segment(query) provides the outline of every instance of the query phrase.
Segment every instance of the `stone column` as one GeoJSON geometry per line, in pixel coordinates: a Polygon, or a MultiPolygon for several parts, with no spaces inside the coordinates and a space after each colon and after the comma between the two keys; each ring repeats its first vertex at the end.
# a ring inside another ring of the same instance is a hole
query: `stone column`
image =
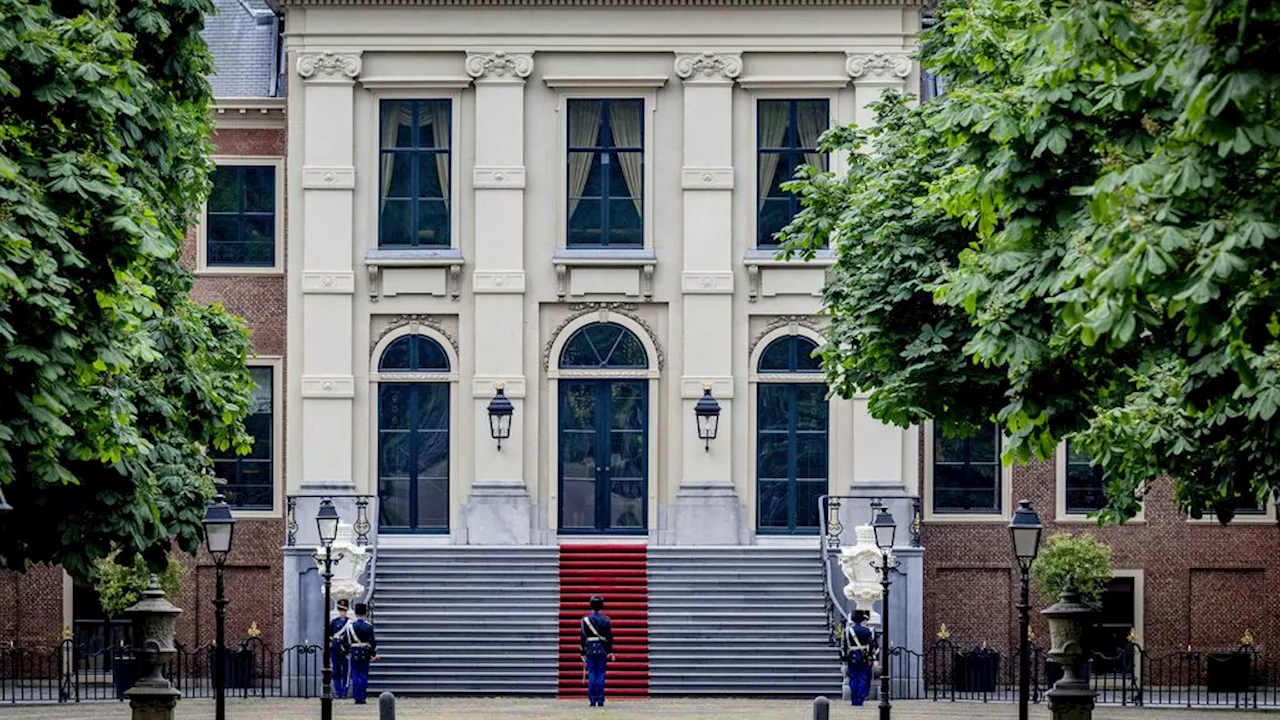
{"type": "Polygon", "coordinates": [[[855,123],[861,127],[869,127],[876,121],[870,105],[878,100],[885,89],[890,88],[901,91],[905,89],[907,78],[911,74],[913,63],[909,55],[904,52],[875,51],[870,53],[847,53],[846,69],[849,75],[854,79],[856,110],[855,123]]]}
{"type": "Polygon", "coordinates": [[[732,482],[733,436],[733,321],[732,194],[735,174],[732,165],[732,93],[735,78],[741,74],[742,62],[739,53],[676,54],[674,72],[683,80],[683,263],[682,284],[684,368],[681,379],[682,477],[675,508],[674,541],[680,545],[731,545],[746,542],[744,512],[732,482]],[[719,433],[708,449],[698,440],[694,408],[708,382],[721,408],[719,433]]]}
{"type": "Polygon", "coordinates": [[[471,391],[473,405],[475,477],[464,513],[468,544],[526,545],[533,541],[533,506],[524,473],[525,429],[536,434],[536,424],[525,422],[526,379],[523,373],[525,280],[524,263],[524,88],[533,66],[532,54],[500,52],[467,54],[466,70],[475,80],[475,166],[473,171],[475,244],[472,280],[474,296],[474,374],[471,391]],[[515,408],[511,423],[511,434],[500,452],[491,435],[487,407],[499,383],[515,408]]]}
{"type": "Polygon", "coordinates": [[[300,258],[290,258],[291,269],[301,266],[300,279],[290,278],[291,284],[300,281],[300,307],[290,318],[301,318],[300,346],[290,346],[290,355],[298,361],[289,368],[300,375],[301,408],[293,417],[301,421],[301,491],[354,494],[353,439],[354,386],[353,305],[354,299],[353,236],[354,144],[354,80],[361,70],[361,53],[344,51],[301,54],[296,68],[303,81],[300,99],[303,118],[311,120],[293,128],[301,133],[302,176],[290,180],[302,185],[301,229],[300,258]]]}

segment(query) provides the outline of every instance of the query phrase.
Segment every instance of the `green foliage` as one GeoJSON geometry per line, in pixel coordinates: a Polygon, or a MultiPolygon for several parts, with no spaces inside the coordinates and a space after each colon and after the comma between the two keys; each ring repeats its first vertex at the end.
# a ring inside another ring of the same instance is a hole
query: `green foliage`
{"type": "Polygon", "coordinates": [[[126,565],[139,553],[155,568],[162,567],[172,541],[188,552],[199,547],[202,508],[214,489],[207,447],[246,449],[249,440],[240,422],[249,406],[252,384],[244,365],[249,349],[246,327],[220,308],[201,306],[189,299],[192,279],[177,253],[208,189],[211,93],[206,79],[212,62],[199,33],[209,0],[0,0],[0,378],[0,479],[15,510],[0,523],[0,566],[21,569],[34,562],[59,562],[78,580],[90,578],[95,561],[118,549],[126,565]]]}
{"type": "Polygon", "coordinates": [[[947,80],[947,94],[914,108],[891,96],[879,106],[881,126],[860,132],[840,128],[825,137],[831,149],[855,151],[867,136],[871,152],[855,157],[848,181],[808,171],[794,183],[806,207],[784,233],[784,253],[804,255],[830,234],[839,260],[824,298],[832,320],[824,367],[837,391],[870,390],[870,411],[880,419],[903,426],[932,418],[953,434],[987,418],[998,420],[1009,438],[1005,460],[1051,457],[1064,438],[1093,456],[1106,472],[1110,505],[1099,519],[1114,522],[1133,517],[1154,478],[1172,477],[1176,502],[1193,516],[1212,510],[1225,523],[1237,502],[1275,496],[1280,487],[1280,242],[1280,60],[1274,40],[1280,30],[1280,5],[1242,0],[1169,0],[1050,3],[1034,0],[947,0],[922,43],[922,64],[947,80]]]}
{"type": "Polygon", "coordinates": [[[1096,609],[1101,607],[1103,591],[1112,576],[1111,547],[1099,542],[1087,533],[1073,536],[1068,533],[1056,533],[1048,539],[1031,568],[1031,579],[1039,595],[1048,603],[1056,602],[1064,591],[1072,589],[1079,593],[1082,602],[1096,609]]]}
{"type": "MultiPolygon", "coordinates": [[[[113,554],[96,562],[94,584],[103,610],[112,617],[120,617],[122,612],[137,602],[141,593],[148,587],[153,570],[139,555],[130,564],[118,564],[118,554],[113,554]]],[[[171,601],[177,597],[182,577],[182,566],[174,557],[166,556],[167,566],[157,574],[159,584],[171,601]]]]}

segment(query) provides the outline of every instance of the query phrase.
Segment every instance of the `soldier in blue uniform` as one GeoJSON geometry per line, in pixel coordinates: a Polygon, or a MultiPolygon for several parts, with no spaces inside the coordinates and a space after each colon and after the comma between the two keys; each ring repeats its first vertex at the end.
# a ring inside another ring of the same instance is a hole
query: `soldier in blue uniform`
{"type": "Polygon", "coordinates": [[[580,625],[580,652],[583,660],[588,689],[589,702],[590,706],[603,706],[605,701],[605,684],[607,663],[615,659],[613,653],[613,633],[610,619],[601,612],[604,607],[604,599],[600,596],[592,596],[589,601],[592,613],[582,618],[580,625]]]}
{"type": "Polygon", "coordinates": [[[846,627],[844,638],[844,651],[849,681],[851,703],[855,706],[863,705],[870,691],[872,670],[874,661],[873,643],[874,633],[863,624],[868,618],[869,612],[855,609],[852,625],[846,627]]]}
{"type": "Polygon", "coordinates": [[[330,619],[328,630],[328,649],[332,670],[332,677],[333,693],[336,698],[346,698],[348,690],[348,658],[345,646],[345,636],[346,628],[350,622],[348,616],[349,602],[344,599],[337,601],[337,617],[330,619]]]}
{"type": "Polygon", "coordinates": [[[348,649],[351,677],[351,694],[355,704],[366,704],[367,684],[370,663],[378,659],[374,629],[373,625],[366,617],[368,609],[365,603],[357,603],[354,608],[356,619],[347,626],[345,644],[348,649]]]}

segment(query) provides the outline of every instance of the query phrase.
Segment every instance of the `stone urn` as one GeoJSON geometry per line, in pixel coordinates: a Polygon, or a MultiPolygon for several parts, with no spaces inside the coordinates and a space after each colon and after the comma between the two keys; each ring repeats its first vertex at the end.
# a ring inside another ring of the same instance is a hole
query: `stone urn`
{"type": "MultiPolygon", "coordinates": [[[[354,540],[353,526],[349,524],[339,523],[336,537],[331,547],[333,561],[332,566],[331,597],[334,604],[341,599],[353,603],[362,599],[366,588],[361,582],[371,558],[367,547],[357,545],[354,540]]],[[[318,547],[315,556],[318,568],[322,573],[324,569],[324,547],[318,547]]],[[[335,614],[335,610],[330,608],[331,617],[335,614]]]]}
{"type": "Polygon", "coordinates": [[[1091,688],[1083,670],[1088,658],[1085,637],[1086,632],[1095,619],[1095,612],[1081,602],[1078,593],[1073,589],[1066,589],[1060,596],[1059,602],[1042,611],[1049,623],[1051,640],[1050,658],[1062,668],[1063,675],[1046,695],[1052,720],[1087,720],[1092,717],[1096,694],[1091,688]]]}
{"type": "Polygon", "coordinates": [[[174,642],[174,633],[177,616],[183,612],[169,602],[159,584],[157,576],[153,574],[148,587],[142,594],[138,602],[124,612],[133,621],[134,653],[138,663],[138,678],[133,687],[124,693],[131,702],[133,717],[145,720],[167,720],[173,717],[173,711],[180,694],[162,674],[163,667],[176,655],[177,649],[174,642]]]}

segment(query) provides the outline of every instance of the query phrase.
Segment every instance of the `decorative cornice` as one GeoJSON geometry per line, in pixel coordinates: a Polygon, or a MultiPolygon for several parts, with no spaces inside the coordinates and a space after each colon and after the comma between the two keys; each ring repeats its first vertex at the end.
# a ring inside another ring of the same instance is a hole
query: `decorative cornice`
{"type": "Polygon", "coordinates": [[[542,367],[544,371],[550,370],[551,349],[558,338],[571,323],[584,316],[595,313],[601,316],[600,322],[607,322],[608,313],[617,313],[626,317],[638,324],[647,334],[655,349],[657,355],[655,359],[659,372],[664,368],[665,358],[662,346],[656,334],[650,325],[636,313],[639,305],[632,303],[608,302],[590,302],[570,304],[570,314],[560,322],[550,334],[542,352],[542,367]]]}
{"type": "Polygon", "coordinates": [[[870,53],[847,53],[846,69],[849,75],[856,79],[904,79],[910,74],[912,67],[912,61],[909,55],[898,53],[890,53],[883,51],[877,51],[870,53]]]}
{"type": "Polygon", "coordinates": [[[297,70],[299,75],[305,79],[315,78],[320,79],[353,79],[359,75],[362,65],[361,53],[336,53],[329,51],[324,51],[319,53],[311,53],[300,55],[297,62],[297,70]]]}
{"type": "MultiPolygon", "coordinates": [[[[409,326],[411,333],[417,334],[421,326],[425,326],[433,330],[448,340],[456,355],[459,353],[458,341],[444,328],[439,319],[432,315],[418,314],[396,315],[381,332],[371,339],[369,352],[372,353],[380,342],[389,334],[401,328],[409,326]]],[[[375,368],[379,358],[372,358],[375,368]]]]}
{"type": "Polygon", "coordinates": [[[466,72],[475,79],[522,80],[531,74],[533,66],[533,59],[531,54],[523,53],[508,53],[504,51],[497,51],[489,54],[481,53],[468,53],[465,65],[466,72]]]}
{"type": "Polygon", "coordinates": [[[790,326],[789,335],[796,335],[800,326],[819,334],[823,333],[822,328],[815,320],[814,316],[800,315],[784,315],[776,317],[752,337],[748,350],[748,358],[753,357],[756,348],[764,337],[781,328],[790,326]]]}
{"type": "Polygon", "coordinates": [[[278,0],[284,6],[440,6],[463,7],[697,7],[777,7],[781,8],[812,7],[925,7],[928,0],[278,0]]]}
{"type": "Polygon", "coordinates": [[[678,54],[674,62],[674,68],[677,75],[681,78],[687,80],[712,80],[731,81],[742,73],[742,64],[741,55],[736,53],[721,53],[703,52],[696,54],[678,54]]]}

